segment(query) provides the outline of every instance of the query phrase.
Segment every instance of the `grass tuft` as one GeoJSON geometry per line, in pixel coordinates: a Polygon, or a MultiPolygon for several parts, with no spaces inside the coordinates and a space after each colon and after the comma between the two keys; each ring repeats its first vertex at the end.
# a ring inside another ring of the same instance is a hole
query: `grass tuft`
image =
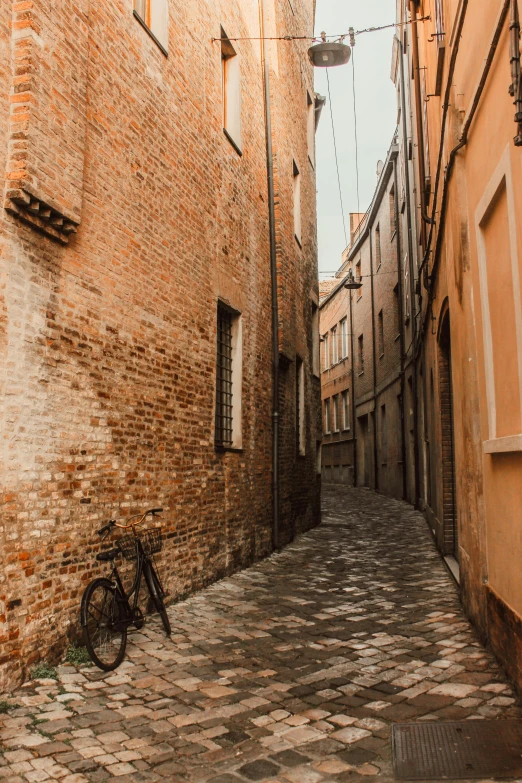
{"type": "Polygon", "coordinates": [[[56,669],[44,662],[43,662],[36,665],[31,671],[31,679],[51,679],[58,680],[58,675],[56,669]]]}
{"type": "Polygon", "coordinates": [[[86,647],[82,646],[77,646],[73,644],[68,649],[66,655],[66,660],[67,662],[77,666],[92,665],[92,661],[90,657],[86,647]]]}

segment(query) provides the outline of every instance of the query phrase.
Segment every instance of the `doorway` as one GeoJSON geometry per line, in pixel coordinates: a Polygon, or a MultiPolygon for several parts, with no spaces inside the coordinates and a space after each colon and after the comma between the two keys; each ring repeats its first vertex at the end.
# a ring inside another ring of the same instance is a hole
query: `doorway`
{"type": "Polygon", "coordinates": [[[451,348],[450,315],[447,308],[440,322],[438,356],[439,384],[439,397],[441,421],[442,491],[443,550],[445,555],[453,556],[458,562],[458,530],[456,506],[456,484],[455,463],[453,390],[451,364],[451,348]]]}

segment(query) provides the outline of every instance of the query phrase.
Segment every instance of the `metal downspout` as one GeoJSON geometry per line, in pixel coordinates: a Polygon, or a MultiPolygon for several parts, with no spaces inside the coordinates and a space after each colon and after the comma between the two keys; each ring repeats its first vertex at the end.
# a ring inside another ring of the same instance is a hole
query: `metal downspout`
{"type": "Polygon", "coordinates": [[[260,32],[261,55],[263,72],[266,153],[267,165],[268,207],[269,218],[270,262],[272,303],[272,351],[273,373],[272,408],[272,543],[274,551],[280,548],[280,522],[279,505],[280,483],[279,456],[279,422],[280,418],[279,405],[279,322],[276,235],[273,157],[270,90],[270,81],[269,64],[264,41],[266,22],[266,9],[264,0],[259,0],[260,32]]]}
{"type": "Polygon", "coordinates": [[[375,309],[374,294],[374,280],[373,257],[373,236],[372,232],[373,224],[369,228],[370,267],[371,315],[372,313],[372,337],[373,381],[374,413],[374,419],[373,423],[374,427],[373,440],[374,467],[375,489],[378,490],[379,486],[378,449],[377,438],[378,425],[377,421],[378,417],[377,406],[377,372],[376,349],[375,309]]]}
{"type": "Polygon", "coordinates": [[[357,488],[357,454],[356,415],[355,377],[354,337],[353,312],[353,306],[352,299],[353,291],[349,289],[349,305],[350,323],[351,377],[352,416],[352,432],[353,476],[353,486],[357,488]]]}
{"type": "Polygon", "coordinates": [[[403,499],[407,499],[407,478],[405,416],[405,347],[404,324],[403,297],[402,272],[402,264],[401,260],[402,256],[401,244],[399,204],[398,193],[399,193],[397,167],[397,158],[393,160],[394,174],[395,215],[397,258],[399,323],[400,359],[401,419],[401,449],[402,471],[403,499]]]}
{"type": "Polygon", "coordinates": [[[403,131],[403,145],[406,200],[408,255],[412,328],[412,378],[413,416],[414,480],[414,506],[418,507],[420,489],[419,460],[417,383],[417,368],[416,364],[417,348],[417,332],[415,282],[413,256],[411,196],[408,150],[408,133],[406,111],[405,79],[404,68],[404,50],[402,40],[397,39],[399,44],[400,60],[401,100],[401,108],[403,131]]]}

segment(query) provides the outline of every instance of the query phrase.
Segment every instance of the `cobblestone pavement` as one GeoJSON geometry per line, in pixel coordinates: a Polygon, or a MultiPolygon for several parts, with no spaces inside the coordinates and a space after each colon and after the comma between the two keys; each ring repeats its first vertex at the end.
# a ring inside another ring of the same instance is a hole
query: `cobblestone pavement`
{"type": "Polygon", "coordinates": [[[0,779],[15,783],[58,780],[67,783],[111,780],[210,783],[320,783],[393,780],[389,730],[392,722],[520,717],[511,688],[490,654],[482,648],[461,611],[454,586],[432,544],[424,519],[407,505],[361,490],[325,489],[323,526],[299,538],[281,553],[170,608],[173,636],[168,642],[156,619],[148,621],[142,632],[132,632],[126,660],[116,672],[105,674],[94,668],[58,667],[58,680],[29,681],[9,699],[14,706],[1,719],[0,779]]]}

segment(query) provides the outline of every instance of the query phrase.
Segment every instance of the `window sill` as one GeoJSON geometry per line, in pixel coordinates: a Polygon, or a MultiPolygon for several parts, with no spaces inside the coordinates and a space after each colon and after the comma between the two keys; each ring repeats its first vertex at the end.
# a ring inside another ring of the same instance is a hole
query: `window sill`
{"type": "Polygon", "coordinates": [[[398,230],[394,229],[391,235],[390,240],[391,242],[394,239],[397,233],[397,231],[398,230]]]}
{"type": "Polygon", "coordinates": [[[133,10],[133,15],[155,43],[164,55],[166,57],[168,57],[168,52],[164,46],[160,42],[145,22],[137,12],[136,10],[133,10]]]}
{"type": "Polygon", "coordinates": [[[215,444],[214,448],[217,453],[225,453],[229,452],[236,453],[243,453],[243,448],[232,447],[215,444]]]}
{"type": "Polygon", "coordinates": [[[233,139],[229,132],[224,127],[223,130],[224,134],[239,156],[242,157],[242,151],[233,139]]]}
{"type": "Polygon", "coordinates": [[[308,159],[311,166],[314,171],[315,171],[315,163],[314,161],[308,153],[308,159]]]}
{"type": "Polygon", "coordinates": [[[383,352],[379,355],[379,359],[383,359],[384,357],[384,352],[383,352]]]}
{"type": "Polygon", "coordinates": [[[294,233],[294,237],[300,249],[302,249],[302,243],[300,238],[295,234],[294,233]]]}
{"type": "Polygon", "coordinates": [[[508,436],[488,440],[483,442],[483,449],[485,454],[510,453],[522,452],[522,434],[508,436]]]}

